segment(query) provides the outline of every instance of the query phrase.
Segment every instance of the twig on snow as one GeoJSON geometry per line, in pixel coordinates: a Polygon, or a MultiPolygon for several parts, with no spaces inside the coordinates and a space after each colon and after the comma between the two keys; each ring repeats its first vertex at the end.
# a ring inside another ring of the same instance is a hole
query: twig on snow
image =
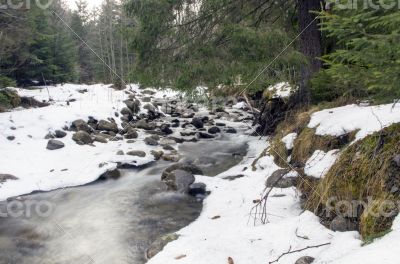
{"type": "Polygon", "coordinates": [[[326,243],[313,246],[308,246],[304,248],[296,250],[291,251],[291,245],[287,252],[281,254],[276,260],[269,262],[269,264],[275,263],[279,261],[283,256],[287,255],[304,251],[310,249],[314,248],[318,248],[324,246],[330,245],[332,243],[328,242],[330,243],[326,243]]]}

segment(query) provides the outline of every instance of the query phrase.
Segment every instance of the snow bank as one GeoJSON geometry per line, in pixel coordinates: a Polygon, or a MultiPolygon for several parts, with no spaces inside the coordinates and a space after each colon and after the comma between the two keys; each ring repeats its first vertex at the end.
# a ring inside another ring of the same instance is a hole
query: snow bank
{"type": "Polygon", "coordinates": [[[282,257],[278,263],[293,264],[299,258],[303,256],[312,256],[316,258],[316,263],[329,263],[334,260],[343,257],[360,249],[361,242],[356,232],[336,233],[329,230],[319,223],[319,219],[310,212],[302,212],[298,195],[293,188],[281,189],[273,189],[268,202],[267,209],[269,224],[262,225],[258,222],[254,225],[254,218],[250,213],[256,199],[259,199],[264,188],[265,180],[279,167],[273,163],[273,157],[267,156],[258,160],[257,171],[251,171],[251,164],[254,160],[268,144],[253,139],[250,143],[250,152],[242,163],[214,178],[197,176],[197,181],[205,182],[211,194],[204,202],[204,208],[199,218],[192,224],[178,232],[180,236],[178,240],[170,243],[157,255],[147,263],[152,264],[167,264],[171,263],[194,264],[227,263],[230,256],[235,263],[241,263],[264,264],[274,260],[290,249],[294,250],[325,243],[331,243],[331,245],[319,248],[311,249],[282,257]],[[231,181],[222,179],[226,176],[244,175],[244,177],[231,181]]]}
{"type": "MultiPolygon", "coordinates": [[[[115,112],[119,112],[128,96],[124,91],[111,90],[108,85],[77,85],[68,84],[60,86],[50,87],[46,89],[29,90],[16,89],[20,95],[33,97],[38,100],[48,100],[49,96],[54,100],[49,107],[30,109],[18,109],[14,111],[0,114],[0,174],[11,174],[20,179],[6,182],[0,186],[0,200],[38,190],[46,191],[69,186],[76,186],[92,182],[105,172],[116,168],[117,162],[141,165],[155,160],[149,152],[152,148],[144,144],[140,138],[144,138],[144,134],[139,134],[139,138],[134,144],[128,144],[123,141],[111,141],[106,144],[95,142],[95,146],[79,146],[72,139],[72,132],[67,131],[67,136],[59,140],[66,144],[64,148],[52,151],[46,149],[48,140],[43,138],[50,132],[68,126],[76,119],[82,119],[87,120],[90,115],[98,120],[113,117],[119,125],[120,120],[114,116],[115,112]],[[116,155],[117,150],[127,151],[132,150],[143,150],[148,153],[145,158],[116,155]],[[13,135],[16,139],[11,141],[6,138],[13,135]]],[[[156,96],[165,96],[159,92],[156,96]]],[[[135,85],[133,89],[139,89],[135,85]]]]}
{"type": "Polygon", "coordinates": [[[356,136],[356,140],[361,139],[394,123],[400,122],[400,104],[396,104],[393,108],[393,104],[386,104],[388,105],[370,106],[366,107],[355,105],[349,105],[331,109],[327,109],[313,114],[310,122],[308,125],[309,128],[316,128],[316,135],[325,135],[338,136],[357,130],[359,130],[356,136]]]}
{"type": "Polygon", "coordinates": [[[314,153],[309,159],[306,163],[305,166],[304,171],[306,175],[317,178],[323,178],[330,169],[334,164],[339,155],[339,150],[333,150],[326,153],[322,150],[318,150],[314,152],[314,153]]]}

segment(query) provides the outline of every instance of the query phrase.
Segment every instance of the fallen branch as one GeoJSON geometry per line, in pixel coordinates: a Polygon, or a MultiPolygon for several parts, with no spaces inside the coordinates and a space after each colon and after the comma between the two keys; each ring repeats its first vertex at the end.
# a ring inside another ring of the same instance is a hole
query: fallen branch
{"type": "Polygon", "coordinates": [[[329,242],[330,243],[326,243],[314,246],[308,246],[304,248],[296,250],[291,251],[291,245],[287,252],[281,254],[276,260],[269,262],[269,264],[275,263],[279,261],[283,256],[287,255],[304,251],[309,249],[322,247],[325,246],[332,244],[329,242]]]}
{"type": "Polygon", "coordinates": [[[295,233],[296,237],[306,240],[308,240],[310,239],[306,236],[302,236],[298,234],[298,228],[296,228],[295,233]]]}

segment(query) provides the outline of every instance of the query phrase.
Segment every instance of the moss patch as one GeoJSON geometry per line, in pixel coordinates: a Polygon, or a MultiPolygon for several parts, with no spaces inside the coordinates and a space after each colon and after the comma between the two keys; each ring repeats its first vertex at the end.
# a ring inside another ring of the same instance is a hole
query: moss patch
{"type": "MultiPolygon", "coordinates": [[[[395,124],[391,126],[371,135],[360,141],[353,144],[345,149],[337,161],[316,188],[310,195],[305,205],[306,209],[313,211],[320,211],[330,200],[333,196],[338,201],[346,201],[351,202],[355,201],[369,203],[367,209],[363,208],[357,208],[358,212],[354,215],[359,224],[361,233],[364,239],[375,236],[380,233],[385,232],[389,229],[393,221],[393,217],[372,213],[378,210],[388,210],[387,201],[393,201],[400,196],[400,169],[393,158],[400,153],[400,124],[395,124]]],[[[306,150],[311,149],[312,145],[306,148],[306,150]]],[[[327,147],[325,142],[323,147],[327,147]]]]}

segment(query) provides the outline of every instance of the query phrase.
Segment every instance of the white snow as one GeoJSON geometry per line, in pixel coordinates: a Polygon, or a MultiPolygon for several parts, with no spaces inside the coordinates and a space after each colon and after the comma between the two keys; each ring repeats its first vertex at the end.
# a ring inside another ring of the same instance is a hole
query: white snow
{"type": "Polygon", "coordinates": [[[309,128],[316,128],[316,135],[324,135],[339,136],[357,130],[359,130],[356,136],[356,140],[361,139],[394,123],[400,122],[400,104],[395,105],[391,104],[365,107],[356,105],[348,105],[341,107],[323,110],[315,113],[312,115],[310,123],[308,125],[309,128]]]}
{"type": "Polygon", "coordinates": [[[304,172],[309,176],[317,178],[323,178],[329,170],[332,167],[339,155],[339,150],[332,150],[326,153],[324,151],[320,150],[316,150],[306,163],[305,165],[304,172]]]}
{"type": "Polygon", "coordinates": [[[267,88],[269,91],[273,92],[273,98],[286,98],[290,96],[294,90],[288,82],[281,82],[267,88]]]}
{"type": "Polygon", "coordinates": [[[250,151],[247,158],[239,165],[223,173],[215,178],[197,176],[197,181],[206,183],[211,193],[204,202],[204,207],[200,216],[195,222],[179,231],[179,239],[168,244],[163,251],[150,260],[149,264],[185,263],[189,264],[228,263],[229,256],[237,263],[264,264],[274,260],[291,248],[293,250],[324,243],[332,243],[331,245],[285,256],[278,263],[292,264],[300,257],[307,255],[315,256],[320,261],[316,263],[327,263],[360,248],[361,242],[356,232],[336,233],[329,230],[320,224],[318,218],[310,212],[302,212],[298,195],[294,189],[273,189],[268,202],[267,209],[269,224],[261,225],[258,220],[254,226],[254,215],[250,215],[254,200],[259,199],[264,187],[266,178],[279,168],[270,156],[264,157],[258,161],[257,171],[243,170],[245,167],[250,168],[254,158],[269,144],[253,139],[250,143],[250,151]],[[223,180],[222,177],[243,174],[245,176],[233,181],[223,180]],[[297,235],[309,238],[304,240],[297,235]],[[179,260],[174,258],[181,256],[179,260]]]}
{"type": "Polygon", "coordinates": [[[291,133],[282,138],[282,141],[285,145],[287,150],[292,150],[294,146],[294,142],[296,139],[298,135],[296,134],[298,133],[291,133]]]}
{"type": "MultiPolygon", "coordinates": [[[[73,120],[80,119],[88,120],[88,116],[92,116],[99,120],[114,117],[117,123],[120,124],[120,120],[114,116],[114,112],[119,112],[128,96],[124,91],[111,90],[108,85],[77,85],[67,84],[62,86],[48,87],[49,94],[54,101],[49,107],[30,109],[18,109],[14,111],[0,114],[0,174],[10,174],[16,176],[20,180],[9,180],[0,186],[0,200],[38,190],[46,191],[69,186],[77,186],[94,181],[104,172],[116,168],[117,162],[141,165],[155,160],[149,151],[154,148],[145,145],[141,139],[145,135],[140,133],[139,138],[134,144],[128,144],[121,141],[111,141],[106,144],[95,142],[95,147],[89,146],[79,146],[72,139],[73,132],[69,132],[65,138],[59,140],[65,143],[65,147],[59,150],[50,151],[46,149],[48,140],[44,139],[47,133],[70,125],[73,120]],[[133,150],[143,150],[148,153],[145,158],[115,155],[118,150],[128,151],[133,150]],[[16,136],[15,141],[8,141],[7,136],[16,136]],[[71,99],[77,100],[68,106],[66,101],[71,99]],[[83,89],[87,89],[86,93],[80,93],[83,89]]],[[[49,96],[46,89],[30,90],[16,89],[21,96],[33,96],[38,100],[48,100],[49,96]]],[[[155,95],[163,96],[161,93],[155,95]]],[[[132,86],[137,90],[137,86],[132,86]]]]}
{"type": "Polygon", "coordinates": [[[248,107],[246,103],[244,102],[238,102],[238,103],[232,106],[232,108],[237,109],[246,109],[248,107]]]}

